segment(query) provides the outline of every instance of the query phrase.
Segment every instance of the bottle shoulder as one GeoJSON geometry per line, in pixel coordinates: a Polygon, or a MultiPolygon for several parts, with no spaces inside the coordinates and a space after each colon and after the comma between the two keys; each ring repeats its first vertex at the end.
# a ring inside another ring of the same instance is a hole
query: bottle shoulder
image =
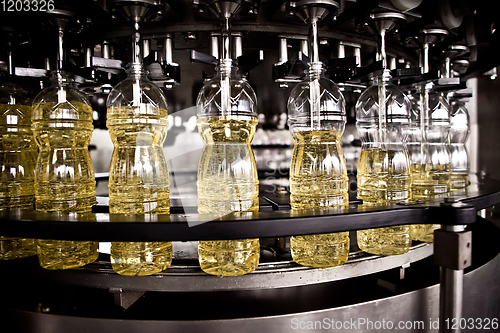
{"type": "Polygon", "coordinates": [[[221,81],[221,77],[216,77],[206,82],[201,89],[197,97],[196,104],[198,109],[197,112],[199,117],[203,117],[229,115],[244,115],[257,117],[256,107],[257,105],[257,97],[254,90],[246,80],[229,78],[228,82],[221,81]]]}
{"type": "Polygon", "coordinates": [[[368,120],[371,118],[378,118],[380,113],[380,108],[381,100],[385,102],[386,117],[390,120],[393,119],[400,119],[399,122],[409,122],[412,111],[412,107],[410,99],[397,87],[391,84],[385,84],[383,85],[373,85],[366,89],[360,96],[355,104],[356,118],[360,121],[368,120]]]}

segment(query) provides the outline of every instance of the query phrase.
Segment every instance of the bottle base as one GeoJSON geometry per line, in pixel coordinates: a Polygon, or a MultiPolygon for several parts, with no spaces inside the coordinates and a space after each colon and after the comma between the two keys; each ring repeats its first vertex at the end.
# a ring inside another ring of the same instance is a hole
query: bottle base
{"type": "Polygon", "coordinates": [[[290,196],[290,202],[292,210],[304,210],[311,209],[312,206],[316,209],[326,209],[330,208],[341,207],[345,205],[347,201],[346,195],[326,195],[316,196],[296,195],[292,193],[290,196]]]}
{"type": "Polygon", "coordinates": [[[111,214],[126,214],[130,215],[151,214],[170,214],[170,200],[167,193],[166,199],[160,200],[144,200],[142,199],[130,201],[122,200],[114,195],[110,196],[109,206],[111,214]]]}
{"type": "MultiPolygon", "coordinates": [[[[22,196],[6,197],[0,198],[0,209],[25,209],[32,210],[34,207],[34,195],[25,195],[27,196],[22,196]]],[[[3,183],[2,186],[6,186],[3,183]]]]}
{"type": "Polygon", "coordinates": [[[451,174],[450,179],[450,190],[452,191],[459,190],[467,188],[470,184],[470,182],[467,174],[451,174]]]}
{"type": "Polygon", "coordinates": [[[255,270],[258,265],[260,257],[260,244],[259,239],[243,239],[239,240],[207,241],[200,241],[198,252],[200,267],[207,274],[219,276],[237,276],[246,274],[255,270]]]}
{"type": "Polygon", "coordinates": [[[341,233],[320,234],[314,235],[292,236],[290,238],[290,247],[293,261],[303,266],[319,268],[333,267],[341,265],[347,261],[349,253],[349,236],[348,232],[339,232],[341,233]]]}
{"type": "Polygon", "coordinates": [[[408,226],[396,226],[394,227],[387,227],[374,229],[370,229],[357,231],[357,235],[358,247],[363,251],[371,254],[380,255],[400,255],[408,252],[411,246],[410,227],[408,226]]]}
{"type": "Polygon", "coordinates": [[[420,185],[412,184],[411,190],[412,198],[415,200],[422,200],[437,199],[442,197],[446,197],[449,189],[448,185],[420,185]]]}
{"type": "Polygon", "coordinates": [[[60,212],[72,212],[81,213],[90,212],[92,207],[96,204],[96,200],[95,195],[87,197],[76,198],[61,200],[53,200],[41,198],[36,197],[35,206],[36,210],[41,211],[49,212],[53,211],[60,212]]]}
{"type": "Polygon", "coordinates": [[[72,241],[50,240],[39,240],[37,252],[40,265],[43,268],[53,270],[60,270],[80,267],[93,262],[97,259],[99,254],[98,249],[98,242],[90,241],[72,241]]]}
{"type": "Polygon", "coordinates": [[[126,276],[145,276],[158,273],[168,268],[172,262],[172,242],[111,242],[111,262],[113,270],[118,274],[126,276]]]}
{"type": "Polygon", "coordinates": [[[0,236],[0,260],[10,260],[18,258],[18,254],[22,247],[22,239],[19,238],[3,237],[0,236]]]}

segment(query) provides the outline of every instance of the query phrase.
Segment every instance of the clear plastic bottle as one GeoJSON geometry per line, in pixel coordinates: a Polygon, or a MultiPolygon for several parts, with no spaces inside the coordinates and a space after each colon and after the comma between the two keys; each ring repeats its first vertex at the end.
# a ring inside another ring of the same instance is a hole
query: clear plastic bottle
{"type": "MultiPolygon", "coordinates": [[[[348,206],[348,179],[345,159],[340,144],[340,139],[344,131],[346,120],[344,97],[335,83],[323,77],[323,66],[321,62],[311,62],[305,79],[294,87],[288,100],[288,124],[295,142],[290,169],[290,202],[292,211],[307,209],[326,209],[334,207],[348,206]]],[[[291,236],[290,241],[292,259],[299,264],[312,267],[331,267],[343,264],[347,261],[349,252],[349,239],[348,232],[291,236]]]]}
{"type": "MultiPolygon", "coordinates": [[[[410,100],[412,109],[411,114],[411,119],[409,128],[407,141],[407,145],[410,161],[410,169],[413,170],[415,165],[419,165],[422,164],[422,150],[421,146],[422,140],[422,133],[420,127],[420,100],[418,94],[414,93],[408,92],[407,96],[410,100]]],[[[418,199],[414,199],[414,195],[411,193],[411,200],[420,200],[418,199]]]]}
{"type": "MultiPolygon", "coordinates": [[[[384,70],[382,74],[373,77],[373,85],[364,91],[360,96],[356,104],[357,127],[362,144],[357,173],[358,198],[363,200],[363,205],[369,205],[405,201],[409,200],[411,183],[410,172],[410,162],[406,144],[411,114],[411,102],[403,92],[389,82],[390,75],[388,70],[384,70]]],[[[383,255],[391,255],[407,253],[411,245],[410,226],[403,225],[399,226],[363,230],[357,231],[357,239],[360,249],[369,253],[383,255]]]]}
{"type": "MultiPolygon", "coordinates": [[[[33,101],[33,107],[32,130],[39,149],[39,154],[35,170],[35,206],[37,210],[71,213],[88,213],[96,202],[95,195],[95,182],[93,168],[88,149],[93,129],[92,120],[92,109],[87,98],[72,85],[70,79],[66,78],[60,71],[56,71],[53,76],[53,85],[39,93],[33,101]]],[[[82,266],[96,260],[98,256],[98,242],[87,241],[38,240],[38,257],[41,266],[48,269],[64,269],[82,266]]]]}
{"type": "MultiPolygon", "coordinates": [[[[412,200],[425,200],[442,198],[448,196],[451,169],[448,142],[450,127],[450,106],[446,98],[440,93],[432,92],[432,84],[418,86],[416,101],[417,99],[418,111],[416,114],[416,120],[419,125],[419,129],[411,131],[412,135],[411,142],[420,142],[420,145],[415,145],[410,158],[412,162],[411,167],[412,184],[411,188],[412,196],[412,200]]],[[[424,224],[426,225],[412,225],[412,239],[428,242],[433,242],[433,231],[438,229],[439,225],[424,224]]]]}
{"type": "MultiPolygon", "coordinates": [[[[114,88],[110,93],[107,100],[107,125],[114,147],[110,166],[109,189],[109,206],[110,214],[170,214],[170,190],[169,175],[166,158],[163,149],[163,144],[166,138],[168,127],[168,115],[166,98],[162,91],[148,79],[141,63],[132,63],[127,71],[128,77],[114,88]]],[[[119,274],[129,276],[154,274],[160,272],[170,266],[172,259],[172,242],[111,242],[111,261],[113,270],[119,274]]]]}
{"type": "MultiPolygon", "coordinates": [[[[0,210],[16,208],[29,209],[34,209],[34,172],[36,160],[36,147],[31,129],[31,122],[32,112],[31,103],[23,96],[21,87],[13,84],[2,84],[0,88],[0,153],[2,157],[0,161],[0,210]]],[[[0,259],[13,259],[36,255],[36,245],[34,239],[25,239],[0,236],[0,259]]]]}
{"type": "Polygon", "coordinates": [[[468,156],[465,144],[466,144],[470,131],[470,125],[469,114],[464,102],[458,100],[451,103],[453,112],[452,112],[450,124],[450,141],[449,145],[450,155],[450,168],[451,172],[450,177],[450,188],[452,191],[465,189],[469,184],[468,176],[469,170],[468,156]]]}
{"type": "MultiPolygon", "coordinates": [[[[256,96],[248,82],[237,75],[231,59],[222,59],[219,65],[218,74],[204,85],[197,98],[198,116],[198,130],[204,144],[198,170],[198,213],[206,214],[226,215],[235,212],[255,212],[259,210],[258,193],[258,180],[255,159],[250,145],[258,123],[256,111],[256,96]]],[[[259,263],[260,251],[259,239],[240,239],[236,240],[199,241],[199,261],[201,269],[209,274],[223,276],[232,276],[246,274],[256,269],[259,263]]]]}

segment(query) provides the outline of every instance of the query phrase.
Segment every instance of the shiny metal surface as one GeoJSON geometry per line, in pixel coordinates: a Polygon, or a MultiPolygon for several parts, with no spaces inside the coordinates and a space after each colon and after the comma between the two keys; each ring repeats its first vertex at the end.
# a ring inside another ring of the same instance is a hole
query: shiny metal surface
{"type": "Polygon", "coordinates": [[[128,215],[97,213],[80,216],[69,214],[45,213],[20,210],[0,211],[0,216],[4,221],[0,226],[1,235],[45,239],[61,239],[111,241],[178,241],[232,239],[314,234],[365,229],[406,224],[428,223],[433,224],[470,224],[476,222],[475,206],[458,203],[453,207],[443,207],[433,203],[407,206],[394,204],[390,205],[367,207],[355,204],[346,209],[333,209],[317,211],[302,211],[298,213],[290,211],[288,199],[276,196],[270,204],[280,206],[283,201],[285,209],[268,211],[235,213],[221,217],[214,215],[200,215],[193,212],[164,215],[128,215]]]}
{"type": "Polygon", "coordinates": [[[441,268],[440,302],[439,321],[440,319],[440,333],[457,333],[461,332],[459,324],[454,328],[447,327],[447,322],[455,318],[459,322],[462,317],[463,297],[463,270],[456,270],[445,268],[441,268]]]}
{"type": "Polygon", "coordinates": [[[153,275],[132,279],[115,274],[111,268],[108,262],[97,262],[75,270],[59,271],[51,271],[36,269],[29,274],[38,280],[49,281],[53,283],[83,287],[111,289],[121,289],[127,291],[197,292],[247,290],[257,290],[303,286],[348,279],[380,272],[399,267],[407,267],[412,263],[431,256],[433,252],[433,244],[420,244],[415,246],[406,254],[395,256],[380,256],[370,255],[362,252],[352,253],[346,264],[335,267],[320,269],[300,266],[290,261],[261,262],[255,271],[244,276],[219,278],[208,275],[201,270],[196,261],[186,265],[175,264],[175,257],[173,265],[163,272],[153,275]]]}
{"type": "MultiPolygon", "coordinates": [[[[266,332],[275,333],[332,331],[330,329],[307,329],[309,323],[314,326],[317,321],[321,323],[332,320],[351,325],[351,321],[365,320],[363,326],[358,325],[345,330],[340,329],[336,331],[358,333],[375,332],[386,333],[392,330],[380,328],[367,329],[368,321],[372,322],[373,326],[391,321],[395,326],[402,322],[403,328],[398,331],[406,332],[433,333],[438,331],[439,284],[395,296],[342,307],[282,315],[222,320],[175,320],[171,321],[149,320],[129,320],[94,318],[83,318],[15,310],[10,309],[0,313],[4,327],[15,324],[16,329],[20,332],[28,332],[39,333],[44,332],[57,333],[61,332],[84,333],[118,332],[122,333],[141,332],[155,333],[174,332],[194,332],[219,333],[232,332],[245,333],[266,332]],[[300,330],[300,325],[306,328],[300,330]]],[[[500,293],[500,284],[497,277],[500,276],[500,256],[497,255],[493,260],[471,272],[467,273],[464,278],[464,298],[468,300],[464,305],[463,318],[498,318],[500,311],[500,304],[497,300],[500,293]]],[[[477,330],[463,330],[463,332],[477,332],[477,330]]]]}
{"type": "Polygon", "coordinates": [[[494,205],[500,201],[500,182],[487,178],[481,178],[471,175],[471,185],[462,193],[456,192],[454,197],[458,202],[451,205],[442,206],[440,201],[431,201],[421,204],[397,204],[366,207],[358,202],[352,202],[348,208],[316,211],[305,211],[298,214],[290,212],[289,196],[279,196],[273,191],[261,189],[261,211],[257,213],[232,214],[222,217],[199,216],[191,203],[196,204],[196,197],[181,202],[182,207],[172,206],[172,215],[146,215],[142,216],[114,215],[98,212],[82,216],[72,214],[46,213],[23,210],[0,210],[0,217],[4,221],[0,225],[1,235],[31,238],[88,240],[105,241],[179,241],[273,237],[334,232],[365,229],[405,224],[425,223],[446,225],[475,223],[477,211],[494,205]]]}
{"type": "MultiPolygon", "coordinates": [[[[459,322],[462,317],[463,299],[463,270],[457,270],[445,267],[441,267],[440,276],[440,293],[439,300],[440,304],[439,315],[440,326],[439,331],[441,333],[460,333],[460,324],[455,327],[448,327],[447,323],[453,318],[459,322]]],[[[465,230],[464,226],[458,225],[453,226],[445,226],[441,227],[446,231],[453,232],[462,232],[465,230]]]]}

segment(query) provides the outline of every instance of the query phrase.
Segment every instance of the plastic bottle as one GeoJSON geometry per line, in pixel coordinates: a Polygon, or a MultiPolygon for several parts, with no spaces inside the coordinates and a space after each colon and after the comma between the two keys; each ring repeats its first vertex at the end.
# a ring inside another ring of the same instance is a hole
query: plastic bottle
{"type": "MultiPolygon", "coordinates": [[[[107,125],[114,147],[110,166],[109,189],[109,214],[170,214],[170,203],[169,174],[163,147],[168,128],[168,120],[167,101],[162,91],[148,79],[142,65],[138,63],[132,63],[127,71],[128,77],[114,88],[110,93],[107,100],[107,125]]],[[[113,270],[119,274],[129,276],[154,274],[160,272],[170,266],[172,259],[172,242],[111,242],[111,261],[113,270]]],[[[114,220],[120,221],[115,216],[114,220]]]]}
{"type": "MultiPolygon", "coordinates": [[[[217,75],[203,86],[197,98],[198,116],[198,130],[204,144],[198,170],[198,213],[207,216],[213,215],[218,216],[241,212],[257,212],[259,208],[258,195],[258,180],[255,159],[250,145],[258,123],[256,111],[256,96],[248,82],[237,75],[231,59],[224,59],[220,61],[217,75]]],[[[255,270],[259,263],[260,251],[259,239],[239,239],[235,240],[199,241],[199,261],[201,269],[209,274],[223,276],[232,276],[245,274],[255,270]]]]}
{"type": "MultiPolygon", "coordinates": [[[[450,106],[447,100],[441,93],[432,92],[432,84],[419,86],[417,93],[418,113],[416,113],[419,130],[411,132],[417,137],[410,140],[413,142],[420,142],[412,152],[411,156],[412,194],[412,200],[420,200],[424,201],[446,197],[448,195],[450,178],[450,156],[448,148],[448,144],[450,127],[450,106]]],[[[412,225],[412,239],[428,242],[433,242],[433,231],[438,229],[439,225],[424,224],[426,225],[412,225]]]]}
{"type": "MultiPolygon", "coordinates": [[[[0,88],[0,153],[2,157],[0,161],[0,210],[17,208],[28,209],[34,209],[34,172],[36,160],[36,147],[31,129],[31,122],[32,112],[31,103],[23,96],[21,88],[13,84],[2,84],[0,88]]],[[[36,247],[35,240],[0,236],[0,259],[14,259],[36,255],[36,247]]]]}
{"type": "MultiPolygon", "coordinates": [[[[393,202],[408,201],[410,194],[410,162],[408,152],[405,144],[411,117],[411,103],[404,93],[389,82],[390,75],[388,70],[384,70],[381,74],[373,76],[373,85],[364,91],[360,96],[356,104],[357,127],[362,144],[357,173],[358,198],[363,200],[363,205],[373,205],[393,202]]],[[[399,226],[363,230],[357,231],[357,239],[360,249],[369,253],[383,255],[390,255],[407,253],[411,245],[410,226],[403,225],[399,226]]]]}
{"type": "MultiPolygon", "coordinates": [[[[39,149],[39,154],[35,170],[35,206],[37,210],[49,212],[80,213],[88,213],[96,202],[95,195],[95,182],[93,168],[87,146],[90,141],[93,129],[92,120],[92,109],[85,95],[72,86],[70,79],[66,78],[60,71],[56,71],[52,77],[53,85],[39,93],[33,101],[33,109],[32,130],[39,149]]],[[[87,241],[38,240],[38,257],[41,266],[48,269],[64,269],[82,266],[96,260],[98,256],[98,242],[87,241]]]]}
{"type": "Polygon", "coordinates": [[[450,177],[450,189],[453,191],[465,189],[469,184],[468,176],[469,170],[468,156],[465,144],[466,144],[470,131],[470,127],[469,114],[463,101],[458,100],[451,103],[453,112],[452,112],[450,124],[450,141],[449,145],[450,157],[450,168],[451,172],[450,177]]]}
{"type": "MultiPolygon", "coordinates": [[[[345,127],[346,119],[344,98],[337,86],[331,81],[322,76],[323,71],[322,62],[311,62],[305,79],[294,87],[288,100],[288,124],[295,143],[290,168],[290,202],[292,211],[308,209],[328,209],[334,207],[348,206],[348,179],[345,159],[340,144],[340,140],[345,127]]],[[[291,236],[290,241],[292,259],[299,264],[312,267],[331,267],[343,264],[347,261],[349,252],[349,239],[348,232],[291,236]]]]}

